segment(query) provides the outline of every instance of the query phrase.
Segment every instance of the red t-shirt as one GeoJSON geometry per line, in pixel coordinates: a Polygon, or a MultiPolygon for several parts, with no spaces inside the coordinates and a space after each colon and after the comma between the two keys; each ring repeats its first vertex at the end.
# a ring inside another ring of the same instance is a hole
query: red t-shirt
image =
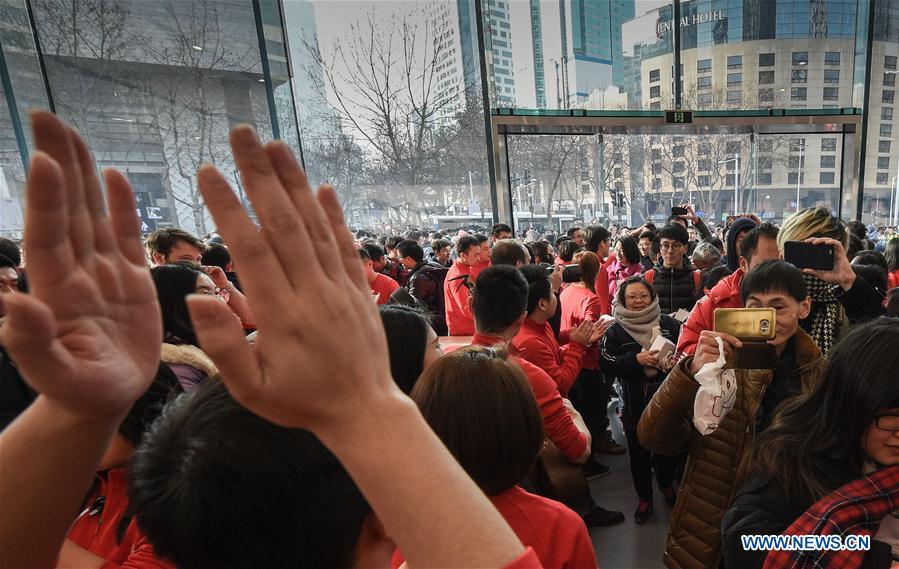
{"type": "Polygon", "coordinates": [[[513,344],[517,351],[519,356],[545,371],[556,383],[561,396],[565,398],[579,374],[585,349],[585,345],[575,342],[570,342],[565,347],[560,347],[549,323],[539,324],[530,318],[526,318],[519,332],[513,340],[513,344]]]}
{"type": "MultiPolygon", "coordinates": [[[[491,501],[524,545],[535,552],[543,567],[555,569],[596,569],[597,563],[593,547],[586,527],[580,516],[559,502],[531,494],[516,486],[508,490],[490,498],[491,501]]],[[[398,549],[394,556],[392,565],[394,569],[398,568],[405,560],[398,549]]],[[[520,567],[515,564],[506,567],[520,567]]]]}
{"type": "Polygon", "coordinates": [[[594,286],[600,305],[600,314],[605,314],[610,315],[612,307],[611,304],[611,299],[609,295],[609,274],[608,269],[616,260],[615,255],[610,255],[605,261],[601,263],[600,269],[597,275],[594,286]]]}
{"type": "Polygon", "coordinates": [[[469,307],[468,301],[470,294],[463,277],[467,275],[470,280],[474,278],[473,268],[457,260],[448,271],[444,281],[444,291],[445,313],[449,336],[469,336],[474,334],[475,330],[474,317],[469,307]]]}
{"type": "Polygon", "coordinates": [[[383,274],[377,273],[375,275],[375,279],[369,283],[373,295],[378,295],[376,302],[379,306],[388,303],[393,292],[399,288],[399,284],[391,278],[383,274]]]}
{"type": "MultiPolygon", "coordinates": [[[[562,313],[560,329],[560,337],[568,337],[571,329],[575,327],[584,320],[597,321],[603,313],[598,295],[594,294],[582,285],[568,287],[561,293],[560,298],[562,306],[562,313]]],[[[597,369],[599,353],[597,345],[584,351],[582,363],[583,369],[597,369]]],[[[606,284],[605,291],[608,295],[608,285],[606,284]]]]}

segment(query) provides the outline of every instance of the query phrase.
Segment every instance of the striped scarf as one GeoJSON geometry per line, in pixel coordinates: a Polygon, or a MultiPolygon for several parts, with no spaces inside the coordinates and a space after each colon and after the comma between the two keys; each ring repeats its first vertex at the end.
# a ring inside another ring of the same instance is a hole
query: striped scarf
{"type": "Polygon", "coordinates": [[[833,286],[811,275],[803,275],[809,295],[812,301],[811,323],[808,329],[811,336],[820,349],[823,356],[827,355],[833,346],[842,320],[842,306],[833,294],[833,286]]]}

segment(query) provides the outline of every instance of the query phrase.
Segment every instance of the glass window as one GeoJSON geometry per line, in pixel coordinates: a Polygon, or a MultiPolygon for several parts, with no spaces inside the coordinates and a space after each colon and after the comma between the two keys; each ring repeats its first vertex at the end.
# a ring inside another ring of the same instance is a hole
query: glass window
{"type": "Polygon", "coordinates": [[[728,87],[738,86],[742,84],[742,73],[728,73],[727,76],[727,83],[728,87]]]}
{"type": "Polygon", "coordinates": [[[826,66],[839,66],[841,58],[841,52],[825,52],[825,58],[824,62],[826,66]]]}
{"type": "Polygon", "coordinates": [[[886,156],[882,157],[877,157],[877,169],[884,170],[889,170],[890,162],[890,157],[886,156]]]}
{"type": "Polygon", "coordinates": [[[728,91],[726,100],[728,104],[742,104],[742,91],[728,91]]]}
{"type": "Polygon", "coordinates": [[[803,167],[804,168],[805,158],[804,154],[800,160],[800,156],[796,155],[797,156],[789,156],[788,161],[788,167],[793,169],[797,169],[803,167]]]}
{"type": "Polygon", "coordinates": [[[807,83],[808,75],[808,71],[803,69],[801,70],[793,70],[791,73],[791,83],[807,83]]]}
{"type": "Polygon", "coordinates": [[[674,157],[683,157],[685,148],[684,145],[678,144],[677,144],[672,147],[674,157]]]}
{"type": "Polygon", "coordinates": [[[712,60],[710,59],[697,60],[697,73],[707,73],[711,72],[712,68],[712,60]]]}
{"type": "Polygon", "coordinates": [[[821,168],[835,168],[835,156],[831,155],[825,155],[820,157],[820,164],[821,168]]]}
{"type": "Polygon", "coordinates": [[[707,106],[712,104],[713,100],[711,93],[699,93],[697,96],[697,102],[702,106],[707,106]]]}
{"type": "Polygon", "coordinates": [[[759,104],[772,103],[774,100],[774,89],[766,88],[768,89],[760,89],[758,95],[758,100],[759,104]]]}
{"type": "Polygon", "coordinates": [[[770,67],[775,65],[775,53],[759,53],[758,59],[758,63],[759,67],[770,67]]]}
{"type": "Polygon", "coordinates": [[[895,92],[891,90],[884,90],[882,93],[882,103],[891,104],[894,102],[894,96],[895,92]]]}
{"type": "Polygon", "coordinates": [[[712,86],[712,76],[703,76],[697,78],[697,87],[700,89],[710,89],[712,86]]]}
{"type": "Polygon", "coordinates": [[[654,86],[650,87],[650,98],[657,98],[661,96],[660,86],[654,86]]]}
{"type": "Polygon", "coordinates": [[[791,138],[789,145],[789,152],[798,152],[804,150],[805,144],[805,138],[791,138]]]}
{"type": "Polygon", "coordinates": [[[773,151],[773,140],[769,138],[764,138],[758,142],[758,148],[759,152],[765,153],[769,153],[773,151]]]}
{"type": "Polygon", "coordinates": [[[889,153],[891,148],[891,141],[887,140],[881,140],[880,142],[879,140],[878,152],[883,153],[889,153]]]}
{"type": "Polygon", "coordinates": [[[698,160],[698,170],[701,171],[707,171],[711,170],[711,160],[707,159],[702,159],[698,160]]]}
{"type": "Polygon", "coordinates": [[[835,70],[826,69],[824,72],[824,83],[839,83],[840,79],[840,70],[835,70]]]}
{"type": "Polygon", "coordinates": [[[839,88],[831,87],[825,87],[823,90],[823,101],[837,101],[839,97],[839,88]]]}
{"type": "Polygon", "coordinates": [[[821,152],[836,152],[836,138],[823,138],[821,141],[821,152]]]}
{"type": "Polygon", "coordinates": [[[892,134],[892,124],[885,123],[880,125],[880,137],[890,137],[892,134]]]}
{"type": "Polygon", "coordinates": [[[736,184],[736,179],[734,174],[726,174],[725,177],[725,185],[728,186],[735,186],[736,184]]]}
{"type": "Polygon", "coordinates": [[[710,186],[710,176],[708,175],[699,175],[697,178],[697,185],[700,187],[706,187],[710,186]]]}
{"type": "Polygon", "coordinates": [[[741,149],[741,141],[728,141],[725,146],[725,150],[728,155],[736,154],[740,153],[741,149]]]}
{"type": "Polygon", "coordinates": [[[891,107],[883,107],[881,110],[881,120],[892,120],[893,116],[893,108],[891,107]]]}
{"type": "Polygon", "coordinates": [[[819,183],[823,185],[829,185],[834,183],[835,173],[833,172],[821,172],[819,175],[819,183]]]}
{"type": "Polygon", "coordinates": [[[772,174],[769,172],[763,172],[758,174],[757,179],[759,185],[772,185],[772,174]]]}
{"type": "Polygon", "coordinates": [[[885,55],[884,60],[884,68],[890,70],[897,70],[897,56],[885,55]]]}
{"type": "Polygon", "coordinates": [[[652,101],[654,102],[650,102],[650,109],[657,110],[661,109],[661,102],[657,101],[652,101]]]}
{"type": "Polygon", "coordinates": [[[774,84],[775,80],[775,71],[759,71],[758,76],[758,80],[759,84],[774,84]]]}
{"type": "Polygon", "coordinates": [[[798,65],[803,66],[808,64],[808,52],[792,52],[792,65],[796,66],[798,65]]]}
{"type": "Polygon", "coordinates": [[[660,190],[662,187],[662,180],[659,178],[653,178],[652,181],[652,189],[655,190],[660,190]]]}
{"type": "Polygon", "coordinates": [[[649,77],[649,79],[650,83],[659,82],[660,80],[660,69],[653,69],[655,70],[650,70],[649,77]]]}
{"type": "Polygon", "coordinates": [[[662,165],[659,163],[653,163],[652,166],[652,172],[654,175],[658,175],[662,173],[662,165]]]}
{"type": "Polygon", "coordinates": [[[807,101],[807,89],[803,87],[803,88],[792,87],[791,90],[791,101],[807,101]]]}
{"type": "Polygon", "coordinates": [[[680,173],[684,172],[685,168],[684,162],[678,161],[672,164],[673,167],[672,170],[675,173],[680,173]]]}
{"type": "Polygon", "coordinates": [[[772,156],[768,155],[765,155],[757,157],[757,165],[758,169],[771,169],[773,165],[773,160],[772,156]]]}
{"type": "Polygon", "coordinates": [[[737,69],[742,69],[742,55],[735,55],[733,56],[728,56],[727,61],[727,65],[728,69],[732,70],[737,69]]]}
{"type": "Polygon", "coordinates": [[[673,180],[673,187],[676,189],[683,189],[685,188],[685,184],[684,179],[683,177],[674,177],[673,180]]]}
{"type": "Polygon", "coordinates": [[[876,175],[876,184],[881,185],[886,185],[888,182],[889,175],[888,173],[878,172],[876,175]]]}
{"type": "Polygon", "coordinates": [[[804,173],[798,176],[797,172],[789,172],[788,175],[788,184],[793,185],[800,184],[804,183],[804,173]]]}
{"type": "Polygon", "coordinates": [[[883,85],[886,86],[891,87],[895,86],[896,80],[896,73],[884,73],[883,78],[883,85]]]}
{"type": "Polygon", "coordinates": [[[651,155],[653,160],[661,160],[661,150],[657,148],[653,148],[651,151],[651,155]]]}

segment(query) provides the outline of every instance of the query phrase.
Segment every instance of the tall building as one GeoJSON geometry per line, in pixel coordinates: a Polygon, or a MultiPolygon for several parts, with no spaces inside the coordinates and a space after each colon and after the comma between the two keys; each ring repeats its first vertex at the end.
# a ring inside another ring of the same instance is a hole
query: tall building
{"type": "Polygon", "coordinates": [[[515,93],[515,70],[513,62],[511,28],[509,5],[509,0],[486,0],[483,5],[488,22],[487,35],[489,54],[489,61],[488,76],[494,77],[494,95],[497,106],[515,106],[516,102],[515,93]]]}

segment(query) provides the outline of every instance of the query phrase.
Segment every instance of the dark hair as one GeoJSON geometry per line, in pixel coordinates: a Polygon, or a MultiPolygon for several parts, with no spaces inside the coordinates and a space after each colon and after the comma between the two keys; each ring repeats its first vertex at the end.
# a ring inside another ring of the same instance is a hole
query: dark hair
{"type": "Polygon", "coordinates": [[[531,263],[538,263],[537,259],[540,258],[539,262],[548,263],[554,263],[554,258],[549,249],[550,245],[549,242],[540,240],[532,242],[526,245],[531,255],[531,263]]]}
{"type": "Polygon", "coordinates": [[[385,255],[384,249],[380,246],[376,244],[372,243],[367,243],[361,246],[361,250],[364,250],[367,254],[369,259],[373,261],[378,261],[384,257],[385,255]]]}
{"type": "Polygon", "coordinates": [[[780,260],[766,260],[748,272],[743,278],[740,285],[740,292],[743,303],[745,304],[749,296],[759,293],[782,292],[793,298],[798,302],[805,300],[808,296],[806,284],[801,271],[790,263],[780,260]]]}
{"type": "Polygon", "coordinates": [[[364,261],[372,261],[371,256],[368,250],[367,250],[364,245],[362,248],[358,249],[358,251],[360,258],[364,261]]]}
{"type": "Polygon", "coordinates": [[[199,249],[201,253],[205,250],[205,246],[201,240],[192,234],[179,228],[168,228],[156,230],[150,233],[146,239],[146,245],[150,255],[157,252],[166,257],[173,247],[179,242],[185,242],[199,249]]]}
{"type": "Polygon", "coordinates": [[[428,341],[428,330],[429,324],[424,314],[418,309],[401,305],[387,304],[378,308],[387,338],[391,370],[393,378],[402,391],[408,395],[423,370],[423,363],[428,341]]]}
{"type": "Polygon", "coordinates": [[[140,527],[158,554],[183,569],[310,566],[344,568],[353,566],[361,528],[371,508],[339,461],[313,434],[305,430],[280,427],[261,418],[236,403],[220,380],[207,381],[194,396],[182,396],[166,408],[135,453],[130,468],[129,497],[140,527]]]}
{"type": "Polygon", "coordinates": [[[754,255],[758,247],[759,240],[764,237],[774,240],[776,243],[779,230],[777,227],[770,223],[763,223],[753,228],[746,233],[740,245],[740,255],[749,263],[754,255]]]}
{"type": "Polygon", "coordinates": [[[887,268],[890,273],[899,269],[899,237],[893,237],[887,244],[885,249],[884,256],[887,262],[887,268]]]}
{"type": "Polygon", "coordinates": [[[635,275],[626,279],[619,284],[615,299],[618,305],[622,307],[627,308],[625,300],[626,296],[626,291],[629,286],[633,284],[640,284],[647,288],[648,291],[652,300],[656,299],[657,294],[653,286],[646,281],[641,275],[635,275]]]}
{"type": "Polygon", "coordinates": [[[517,240],[509,239],[505,239],[496,242],[491,251],[491,263],[494,265],[516,265],[516,263],[527,263],[529,254],[526,247],[517,240]]]}
{"type": "Polygon", "coordinates": [[[871,287],[875,289],[885,298],[889,283],[887,270],[881,266],[874,264],[857,264],[853,263],[851,267],[854,273],[859,277],[863,278],[871,287]]]}
{"type": "Polygon", "coordinates": [[[173,264],[157,266],[151,269],[151,274],[156,288],[163,319],[163,342],[175,344],[187,344],[198,345],[186,303],[186,297],[196,291],[198,277],[204,273],[188,262],[181,262],[173,264]]]}
{"type": "Polygon", "coordinates": [[[387,240],[385,244],[386,249],[390,249],[391,250],[396,249],[397,245],[405,239],[401,236],[397,236],[393,235],[395,236],[390,236],[387,240]]]}
{"type": "Polygon", "coordinates": [[[202,254],[201,261],[203,265],[220,267],[224,271],[226,267],[231,261],[231,256],[227,247],[221,243],[211,242],[206,245],[206,249],[202,254]]]}
{"type": "Polygon", "coordinates": [[[871,265],[880,267],[887,271],[888,269],[888,264],[884,255],[880,252],[865,250],[867,251],[862,251],[855,255],[851,260],[851,264],[854,266],[858,266],[871,265]]]}
{"type": "Polygon", "coordinates": [[[563,242],[569,241],[573,240],[567,235],[563,235],[554,240],[554,244],[557,249],[560,247],[563,242]]]}
{"type": "Polygon", "coordinates": [[[119,426],[118,431],[129,443],[135,447],[139,445],[145,432],[149,430],[152,424],[161,414],[165,405],[183,391],[177,376],[166,364],[160,363],[154,380],[146,391],[133,404],[128,414],[119,426]]]}
{"type": "Polygon", "coordinates": [[[865,224],[859,221],[851,221],[846,224],[846,228],[850,234],[854,235],[863,241],[867,240],[867,228],[865,224]]]}
{"type": "Polygon", "coordinates": [[[547,300],[553,295],[552,286],[549,276],[549,272],[545,268],[538,265],[526,265],[518,268],[528,283],[528,293],[527,310],[528,316],[535,311],[540,300],[547,300]]]}
{"type": "Polygon", "coordinates": [[[431,242],[431,247],[432,251],[436,254],[438,252],[442,249],[448,247],[452,247],[452,243],[450,241],[440,238],[442,239],[436,239],[431,242]]]}
{"type": "Polygon", "coordinates": [[[827,366],[822,378],[811,392],[787,400],[776,410],[772,425],[759,435],[753,452],[744,466],[780,480],[788,496],[794,496],[810,504],[847,482],[863,475],[866,458],[862,447],[864,434],[870,428],[875,416],[884,409],[899,407],[899,383],[895,379],[895,370],[899,368],[899,327],[893,319],[881,318],[854,329],[835,345],[829,356],[827,366]]]}
{"type": "Polygon", "coordinates": [[[458,350],[441,358],[426,370],[412,392],[412,398],[418,405],[426,421],[468,474],[488,496],[498,495],[523,481],[534,466],[544,439],[542,418],[532,390],[521,368],[505,359],[505,353],[498,349],[473,346],[458,350]]]}
{"type": "Polygon", "coordinates": [[[508,225],[504,223],[496,223],[492,228],[490,233],[492,237],[498,237],[501,233],[506,232],[514,235],[512,228],[508,225]]]}
{"type": "Polygon", "coordinates": [[[701,286],[702,285],[703,289],[708,290],[712,288],[725,277],[731,275],[733,272],[727,265],[719,265],[709,269],[703,273],[701,286]]]}
{"type": "Polygon", "coordinates": [[[459,238],[456,246],[458,254],[466,253],[473,247],[479,247],[479,243],[480,243],[476,237],[470,235],[466,235],[459,238]]]}
{"type": "Polygon", "coordinates": [[[888,315],[893,316],[899,316],[899,287],[896,287],[889,290],[888,293],[888,298],[886,307],[886,311],[888,315]]]}
{"type": "Polygon", "coordinates": [[[849,233],[848,238],[849,242],[846,250],[847,258],[852,259],[860,252],[866,250],[865,244],[863,240],[859,239],[856,235],[849,233]]]}
{"type": "Polygon", "coordinates": [[[623,255],[628,263],[632,265],[639,264],[641,260],[641,256],[639,250],[637,240],[628,235],[620,238],[619,243],[622,249],[623,255]]]}
{"type": "Polygon", "coordinates": [[[526,311],[529,291],[527,282],[523,275],[515,268],[507,265],[499,265],[487,268],[478,275],[472,292],[473,302],[472,310],[476,321],[478,331],[489,333],[499,333],[505,331],[510,326],[526,311]]]}
{"type": "Polygon", "coordinates": [[[480,234],[476,234],[474,237],[476,238],[479,245],[483,243],[488,241],[488,237],[486,235],[480,234]]]}
{"type": "Polygon", "coordinates": [[[650,241],[655,241],[657,236],[656,235],[655,231],[649,230],[648,229],[643,231],[639,234],[638,241],[643,239],[646,238],[650,239],[650,241]]]}
{"type": "Polygon", "coordinates": [[[582,249],[577,243],[572,240],[568,240],[561,243],[558,247],[559,258],[560,257],[564,263],[572,263],[574,255],[582,249]]]}
{"type": "Polygon", "coordinates": [[[579,226],[575,225],[570,228],[566,231],[566,235],[568,238],[572,238],[575,233],[582,230],[583,229],[579,226]]]}
{"type": "Polygon", "coordinates": [[[8,268],[17,269],[18,265],[14,260],[6,256],[7,255],[0,254],[0,268],[8,268]]]}
{"type": "Polygon", "coordinates": [[[705,238],[700,241],[711,244],[723,254],[724,245],[721,239],[714,236],[710,236],[705,238]]]}
{"type": "Polygon", "coordinates": [[[663,239],[670,239],[678,242],[687,245],[689,241],[689,236],[687,230],[682,225],[674,223],[666,225],[658,231],[657,235],[659,242],[663,239]]]}
{"type": "Polygon", "coordinates": [[[597,252],[602,242],[609,242],[611,238],[611,234],[605,227],[599,226],[587,226],[585,233],[585,250],[595,253],[597,252]]]}
{"type": "Polygon", "coordinates": [[[403,240],[395,247],[401,257],[408,257],[412,259],[417,263],[421,263],[424,258],[424,253],[422,248],[416,241],[410,240],[403,240]]]}
{"type": "Polygon", "coordinates": [[[21,264],[21,250],[19,244],[15,241],[6,237],[0,237],[0,255],[7,258],[13,263],[12,268],[18,268],[21,264]]]}

